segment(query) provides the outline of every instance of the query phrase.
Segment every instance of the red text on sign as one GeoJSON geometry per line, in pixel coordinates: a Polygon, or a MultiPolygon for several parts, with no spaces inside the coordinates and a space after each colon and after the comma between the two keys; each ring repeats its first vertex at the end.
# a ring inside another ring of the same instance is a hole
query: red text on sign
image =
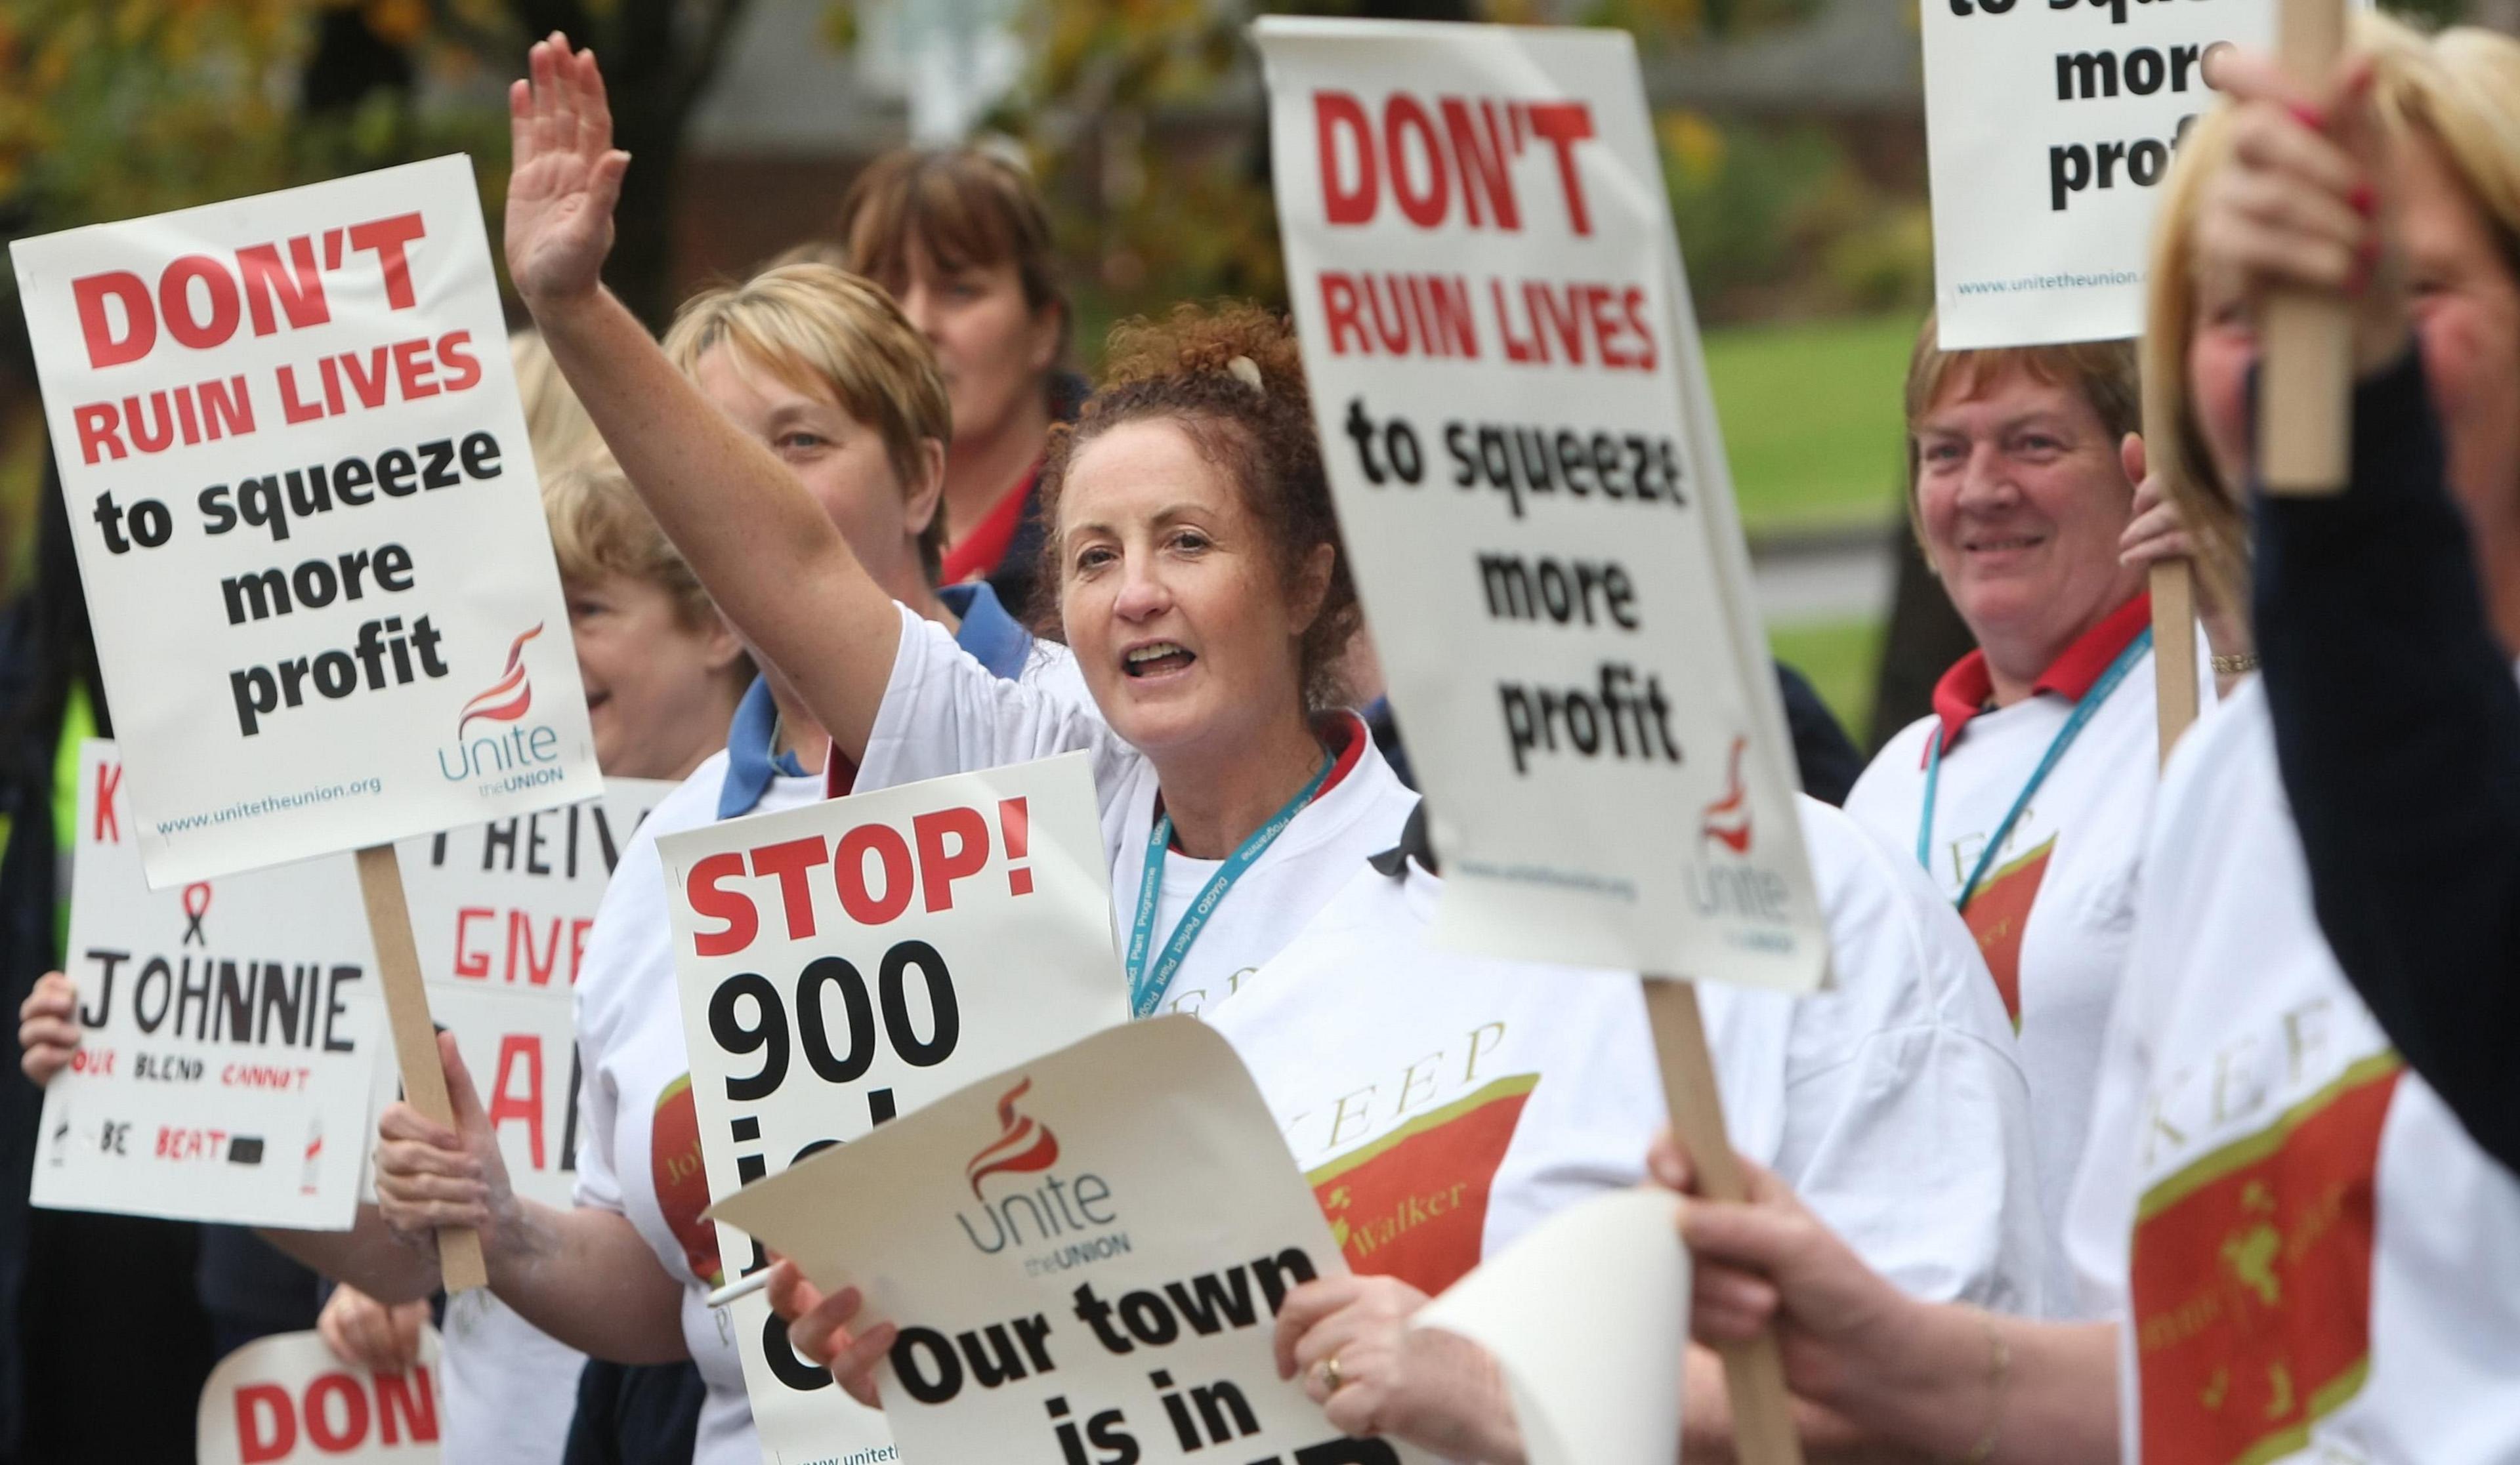
{"type": "Polygon", "coordinates": [[[500,983],[547,987],[557,973],[563,973],[568,986],[575,982],[593,919],[539,915],[525,910],[466,907],[458,910],[453,969],[457,977],[487,981],[495,972],[500,983]]]}
{"type": "Polygon", "coordinates": [[[239,1457],[247,1465],[260,1465],[285,1458],[296,1449],[301,1436],[317,1452],[343,1454],[365,1445],[372,1434],[384,1445],[437,1443],[439,1432],[431,1369],[424,1363],[406,1374],[363,1377],[345,1371],[323,1374],[308,1384],[301,1398],[274,1382],[248,1384],[237,1389],[235,1402],[239,1457]]]}
{"type": "Polygon", "coordinates": [[[1387,202],[1412,226],[1430,230],[1451,225],[1516,233],[1524,227],[1525,207],[1516,188],[1514,164],[1535,146],[1546,149],[1554,168],[1567,225],[1577,237],[1592,234],[1588,202],[1575,149],[1596,135],[1588,104],[1576,101],[1536,102],[1440,97],[1430,103],[1405,91],[1382,97],[1377,112],[1350,92],[1326,90],[1314,92],[1315,124],[1326,217],[1332,226],[1361,226],[1374,221],[1387,202]]]}
{"type": "MultiPolygon", "coordinates": [[[[929,913],[951,910],[957,883],[978,874],[991,861],[993,833],[981,810],[956,806],[914,817],[907,836],[891,823],[873,822],[853,827],[833,841],[818,835],[707,857],[694,865],[686,879],[686,897],[698,918],[719,923],[718,929],[695,933],[695,950],[703,956],[732,954],[747,949],[761,932],[760,907],[752,893],[729,883],[749,876],[777,880],[777,905],[788,940],[811,939],[817,930],[811,884],[819,871],[829,880],[845,914],[858,926],[880,926],[904,914],[916,895],[929,913]]],[[[999,801],[999,843],[1010,861],[1025,860],[1029,844],[1025,799],[999,801]]],[[[1017,866],[1007,870],[1010,894],[1020,897],[1032,891],[1031,869],[1017,866]]]]}
{"type": "Polygon", "coordinates": [[[100,370],[141,361],[164,338],[185,349],[207,350],[223,346],[247,326],[256,337],[328,324],[332,318],[323,276],[351,264],[353,254],[373,255],[390,310],[411,309],[416,304],[406,248],[425,235],[421,214],[413,212],[238,249],[230,259],[197,252],[166,263],[154,283],[130,271],[109,271],[72,280],[70,289],[91,367],[100,370]]]}

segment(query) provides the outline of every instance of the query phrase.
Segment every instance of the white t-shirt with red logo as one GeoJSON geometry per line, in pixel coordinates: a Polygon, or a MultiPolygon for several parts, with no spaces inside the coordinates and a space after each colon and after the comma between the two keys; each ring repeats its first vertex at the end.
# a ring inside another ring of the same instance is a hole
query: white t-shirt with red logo
{"type": "MultiPolygon", "coordinates": [[[[2086,1138],[2103,1037],[2132,931],[2144,833],[2159,768],[2154,657],[2146,650],[2132,663],[2029,800],[1962,912],[2017,1031],[2032,1094],[2042,1201],[2050,1228],[2048,1303],[2051,1315],[2072,1316],[2075,1291],[2059,1240],[2068,1194],[2086,1138]]],[[[2037,693],[2005,707],[1980,711],[1990,686],[1982,652],[1971,652],[1935,688],[1936,712],[1902,731],[1885,745],[1850,792],[1845,811],[1903,858],[1915,860],[1932,740],[1945,736],[1925,866],[1947,901],[1957,899],[1992,836],[2092,686],[2149,624],[2149,597],[2138,596],[2074,644],[2040,680],[2037,693]]]]}
{"type": "MultiPolygon", "coordinates": [[[[1592,1194],[1640,1182],[1646,1146],[1668,1116],[1640,984],[1630,975],[1462,955],[1427,941],[1441,883],[1413,863],[1403,878],[1360,866],[1334,903],[1280,954],[1199,1008],[1234,1044],[1252,1072],[1356,1270],[1398,1276],[1431,1295],[1555,1211],[1592,1194]]],[[[1698,989],[1731,1135],[1739,1151],[1775,1169],[1876,1267],[1912,1293],[2018,1311],[2035,1308],[2045,1243],[2033,1175],[2028,1093],[2005,1018],[1959,921],[1921,874],[1879,849],[1837,811],[1802,798],[1800,821],[1830,929],[1835,988],[1803,999],[1707,982],[1698,989]]]]}
{"type": "Polygon", "coordinates": [[[2404,1067],[2335,962],[2316,923],[2304,860],[2278,775],[2263,689],[2251,684],[2183,740],[2158,798],[2132,954],[2108,1039],[2092,1138],[2074,1194],[2068,1242],[2091,1314],[2121,1317],[2126,1459],[2151,1465],[2220,1465],[2240,1459],[2476,1465],[2520,1460],[2520,1183],[2477,1147],[2425,1083],[2404,1067]]]}
{"type": "MultiPolygon", "coordinates": [[[[682,1284],[683,1336],[707,1389],[697,1439],[695,1465],[760,1465],[761,1455],[727,1311],[708,1309],[705,1295],[722,1281],[715,1226],[699,1219],[711,1200],[703,1169],[667,910],[667,885],[656,839],[715,822],[729,758],[722,749],[660,802],[624,846],[588,939],[574,995],[581,1076],[576,1203],[627,1216],[669,1275],[682,1284]]],[[[801,807],[824,797],[821,775],[774,777],[751,813],[764,814],[801,807]]]]}
{"type": "MultiPolygon", "coordinates": [[[[958,652],[942,629],[907,613],[891,681],[868,741],[861,777],[888,785],[1085,750],[1093,760],[1119,940],[1126,947],[1142,888],[1147,845],[1156,818],[1158,786],[1153,765],[1106,726],[1093,705],[1032,684],[1000,680],[958,652]]],[[[1397,778],[1355,715],[1338,714],[1320,725],[1335,755],[1329,780],[1236,882],[1182,961],[1156,1010],[1190,1010],[1281,950],[1333,898],[1370,857],[1397,843],[1418,796],[1397,778]]],[[[1158,952],[1218,866],[1174,852],[1167,858],[1149,946],[1158,952]]]]}

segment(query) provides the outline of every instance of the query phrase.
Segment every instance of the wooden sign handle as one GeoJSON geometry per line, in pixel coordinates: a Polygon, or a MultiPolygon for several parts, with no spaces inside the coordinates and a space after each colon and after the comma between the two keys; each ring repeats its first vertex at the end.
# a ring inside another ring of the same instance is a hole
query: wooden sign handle
{"type": "MultiPolygon", "coordinates": [[[[1747,1200],[1746,1182],[1726,1132],[1723,1110],[1693,985],[1688,982],[1648,979],[1643,983],[1647,1013],[1660,1063],[1673,1131],[1690,1155],[1701,1192],[1712,1199],[1735,1202],[1747,1200]]],[[[1750,1343],[1721,1349],[1733,1419],[1734,1452],[1741,1465],[1801,1465],[1803,1457],[1777,1340],[1772,1332],[1750,1343]]]]}
{"type": "MultiPolygon", "coordinates": [[[[2327,496],[2343,491],[2349,470],[2353,325],[2348,303],[2338,298],[2282,292],[2267,299],[2263,323],[2264,355],[2258,447],[2261,474],[2267,493],[2291,496],[2327,496]]],[[[2296,81],[2322,85],[2333,69],[2344,43],[2344,0],[2279,0],[2278,50],[2280,63],[2296,81]]]]}
{"type": "Polygon", "coordinates": [[[2196,612],[2193,568],[2187,560],[2157,561],[2148,570],[2157,704],[2159,761],[2165,766],[2179,737],[2196,719],[2199,708],[2199,678],[2195,645],[2196,612]]]}
{"type": "MultiPolygon", "coordinates": [[[[420,965],[396,852],[391,844],[363,847],[355,853],[358,874],[406,1098],[424,1115],[441,1125],[453,1126],[452,1108],[420,965]]],[[[443,1287],[449,1295],[487,1286],[486,1265],[478,1235],[471,1228],[447,1227],[437,1233],[443,1287]]]]}

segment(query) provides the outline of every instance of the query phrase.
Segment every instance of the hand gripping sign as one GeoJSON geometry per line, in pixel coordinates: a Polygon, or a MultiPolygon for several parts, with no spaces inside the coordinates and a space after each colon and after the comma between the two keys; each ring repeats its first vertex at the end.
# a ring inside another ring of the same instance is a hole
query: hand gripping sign
{"type": "Polygon", "coordinates": [[[1279,1379],[1272,1345],[1274,1319],[1287,1292],[1307,1280],[1345,1273],[1345,1261],[1248,1074],[1227,1041],[1192,1017],[1174,1015],[1115,1028],[1004,1070],[840,1152],[817,1158],[721,1202],[717,1213],[791,1257],[820,1287],[861,1286],[871,1321],[892,1320],[902,1330],[878,1382],[902,1458],[914,1465],[984,1460],[1012,1465],[1110,1465],[1215,1458],[1265,1465],[1400,1465],[1422,1457],[1381,1439],[1350,1439],[1328,1423],[1298,1381],[1279,1379]]]}
{"type": "MultiPolygon", "coordinates": [[[[1748,592],[1748,570],[1631,40],[1624,33],[1267,19],[1254,27],[1268,70],[1276,190],[1291,292],[1339,519],[1446,868],[1437,939],[1499,956],[1701,976],[1803,993],[1824,981],[1826,938],[1798,827],[1781,706],[1748,592]]],[[[1739,1194],[1691,989],[1658,980],[1646,986],[1674,1119],[1715,1195],[1739,1194]]],[[[1798,1457],[1773,1342],[1741,1353],[1732,1373],[1741,1454],[1761,1463],[1798,1457]]]]}
{"type": "Polygon", "coordinates": [[[250,1343],[220,1361],[204,1386],[197,1414],[198,1461],[202,1465],[433,1465],[439,1458],[439,1337],[433,1329],[423,1328],[420,1361],[404,1374],[379,1374],[340,1362],[315,1332],[275,1335],[250,1343]]]}
{"type": "Polygon", "coordinates": [[[518,1194],[564,1210],[573,1204],[578,1081],[572,1000],[580,957],[619,851],[649,812],[675,785],[659,780],[612,778],[600,799],[400,842],[398,859],[433,1017],[451,1031],[475,1081],[518,1194]]]}
{"type": "Polygon", "coordinates": [[[354,1216],[385,1035],[374,955],[347,863],[327,860],[151,892],[141,876],[134,821],[114,744],[90,740],[80,753],[78,822],[72,845],[72,910],[66,969],[77,988],[81,1043],[70,1065],[47,1086],[29,1199],[40,1207],[312,1229],[347,1229],[354,1216]]]}
{"type": "MultiPolygon", "coordinates": [[[[1070,754],[727,822],[661,839],[692,1078],[686,1095],[706,1186],[658,1195],[701,1276],[715,1285],[768,1265],[754,1239],[700,1220],[705,1204],[833,1144],[850,1142],[972,1080],[1126,1019],[1095,795],[1084,754],[1070,754]]],[[[719,1320],[733,1330],[767,1460],[825,1458],[888,1447],[885,1421],[833,1387],[828,1371],[796,1358],[764,1297],[736,1300],[719,1320]]],[[[897,1197],[878,1186],[854,1193],[851,1207],[887,1213],[897,1197]]]]}
{"type": "MultiPolygon", "coordinates": [[[[392,840],[588,799],[601,789],[470,164],[448,157],[272,194],[17,242],[11,245],[108,690],[125,755],[141,861],[154,887],[355,849],[406,1088],[424,1113],[445,1120],[444,1089],[398,883],[392,840]]],[[[468,1232],[441,1236],[452,1288],[478,1284],[479,1249],[468,1232]]]]}

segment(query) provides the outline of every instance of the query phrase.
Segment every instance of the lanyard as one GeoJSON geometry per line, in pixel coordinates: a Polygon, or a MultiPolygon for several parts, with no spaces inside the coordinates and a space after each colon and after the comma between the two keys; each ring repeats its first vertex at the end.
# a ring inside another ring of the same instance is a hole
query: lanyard
{"type": "Polygon", "coordinates": [[[1297,794],[1264,824],[1247,836],[1220,866],[1185,911],[1151,967],[1148,963],[1148,951],[1162,889],[1164,867],[1174,827],[1168,814],[1156,818],[1148,842],[1132,936],[1126,958],[1133,1018],[1149,1017],[1209,917],[1238,879],[1254,864],[1326,785],[1335,761],[1326,756],[1321,768],[1297,794]]]}
{"type": "MultiPolygon", "coordinates": [[[[2031,798],[2079,734],[2133,667],[2152,645],[2149,627],[2131,642],[2079,701],[1984,847],[1954,904],[1963,912],[2031,798]]],[[[1938,726],[1931,740],[1916,850],[1920,866],[1931,871],[1931,840],[1944,740],[1944,731],[1938,726]]]]}

